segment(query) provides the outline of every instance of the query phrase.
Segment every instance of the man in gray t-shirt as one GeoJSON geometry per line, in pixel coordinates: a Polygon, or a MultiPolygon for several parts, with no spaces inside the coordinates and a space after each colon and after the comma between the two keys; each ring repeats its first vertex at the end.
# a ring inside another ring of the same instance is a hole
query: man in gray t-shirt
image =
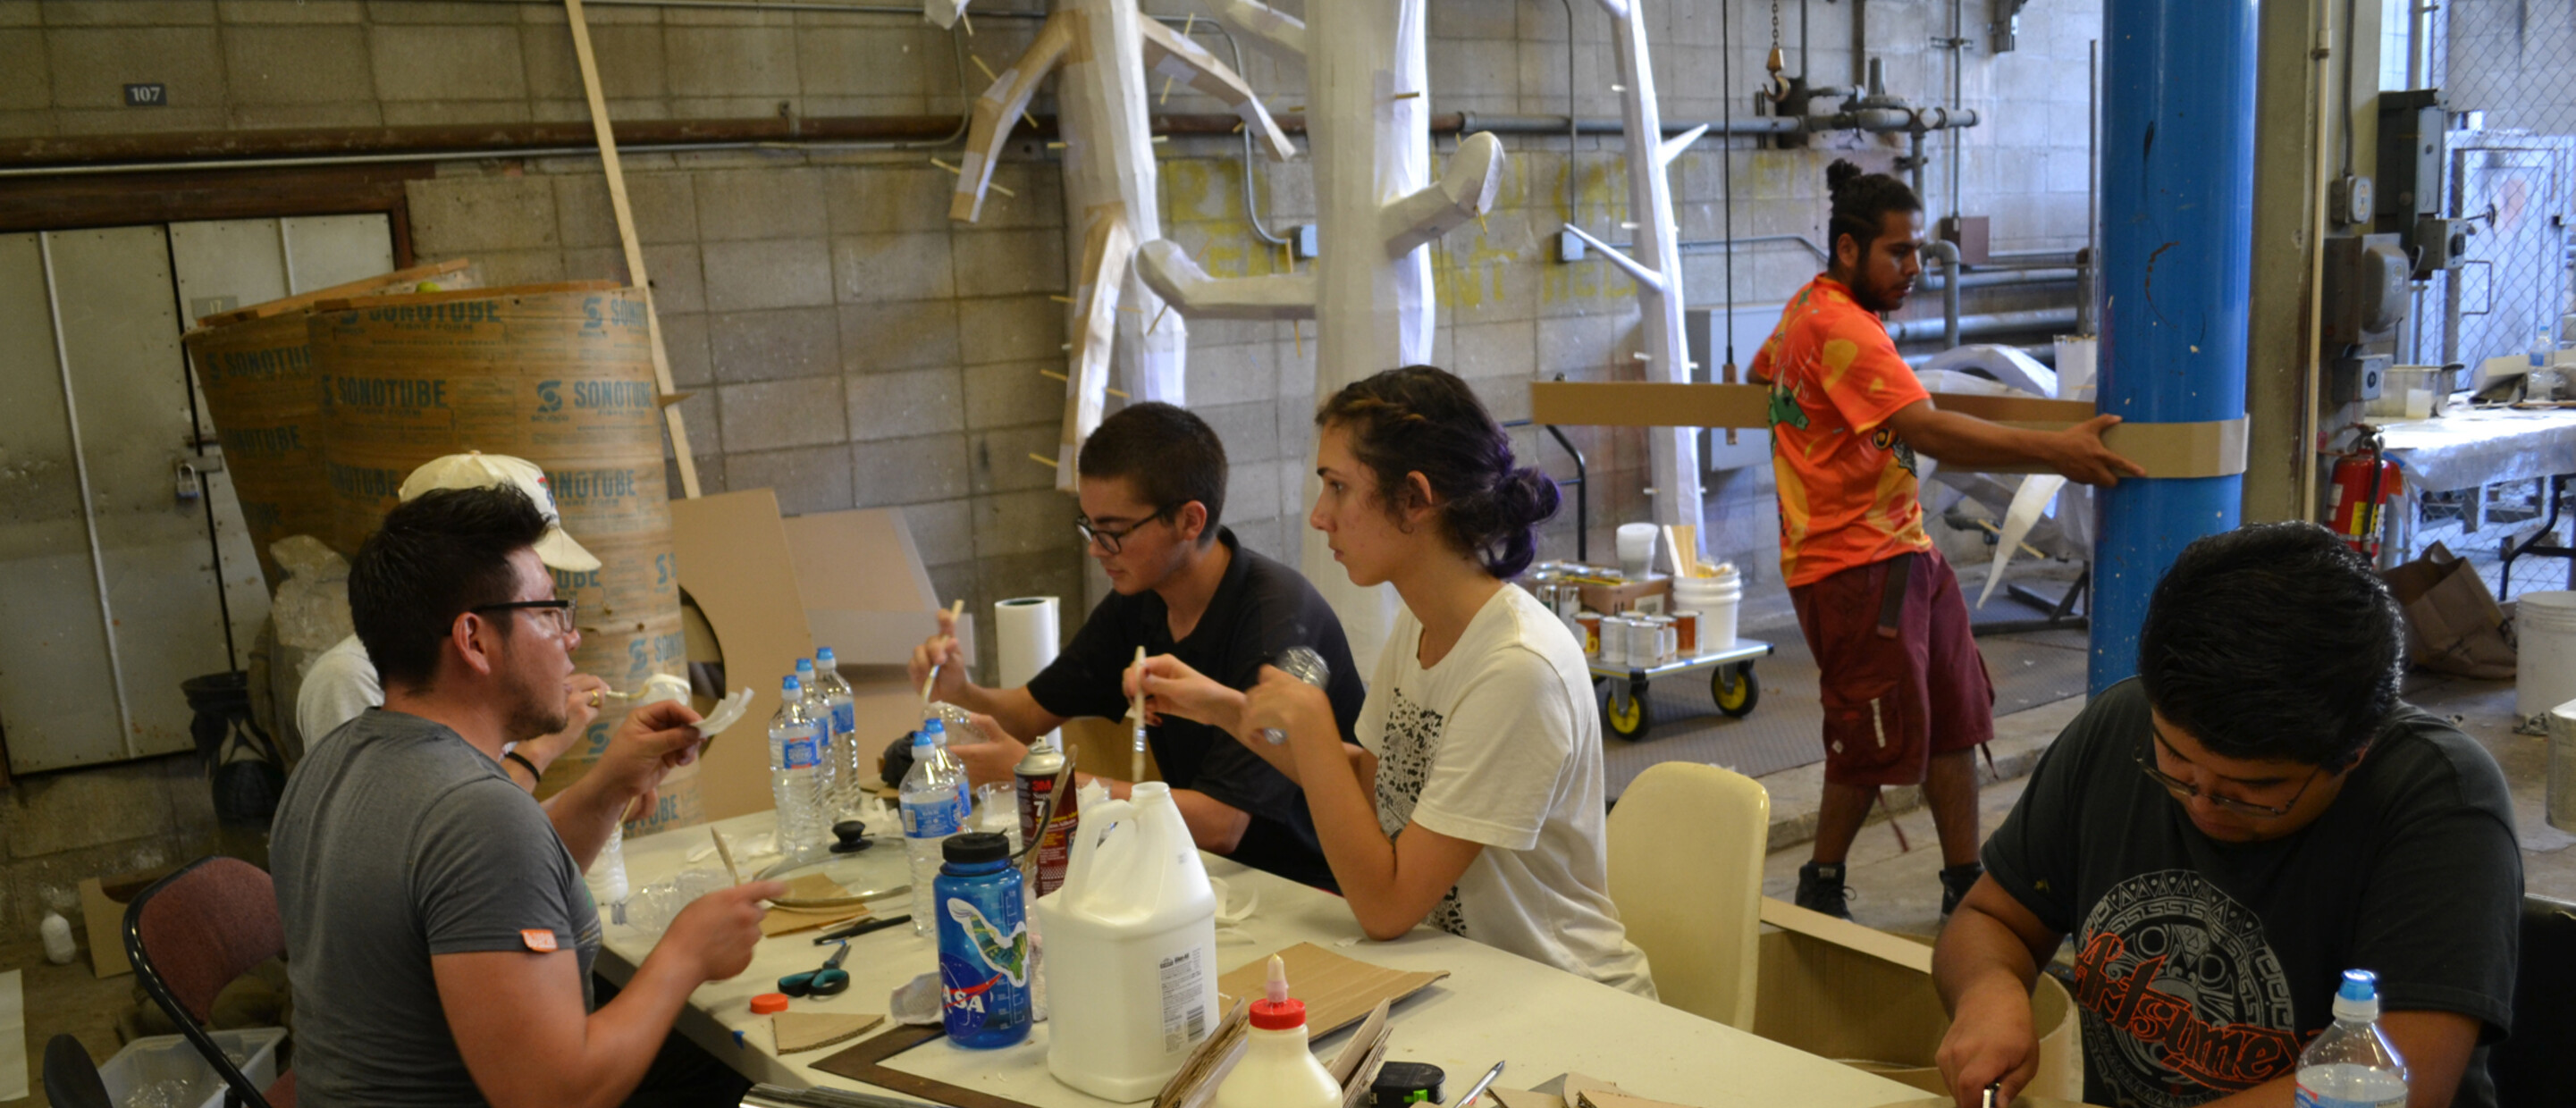
{"type": "Polygon", "coordinates": [[[431,957],[462,952],[525,951],[534,944],[574,952],[585,989],[601,938],[599,918],[582,878],[544,811],[491,760],[445,725],[397,711],[370,708],[316,745],[298,767],[274,827],[273,853],[298,982],[366,982],[363,988],[298,989],[300,1025],[345,1033],[300,1035],[296,1066],[302,1098],[345,1095],[392,1103],[440,1104],[473,1097],[473,1081],[441,1007],[431,957]]]}
{"type": "Polygon", "coordinates": [[[700,742],[688,707],[664,701],[630,713],[586,776],[541,806],[500,770],[505,744],[562,729],[576,618],[533,548],[546,531],[546,518],[515,488],[432,492],[395,509],[351,564],[350,599],[356,630],[384,680],[385,703],[318,740],[288,782],[275,820],[271,857],[298,1007],[297,1091],[302,1105],[615,1105],[636,1088],[692,990],[743,971],[759,938],[760,899],[784,894],[778,882],[757,882],[710,894],[682,911],[618,997],[593,1012],[588,982],[601,928],[580,874],[627,810],[650,801],[665,771],[695,760],[700,742]]]}

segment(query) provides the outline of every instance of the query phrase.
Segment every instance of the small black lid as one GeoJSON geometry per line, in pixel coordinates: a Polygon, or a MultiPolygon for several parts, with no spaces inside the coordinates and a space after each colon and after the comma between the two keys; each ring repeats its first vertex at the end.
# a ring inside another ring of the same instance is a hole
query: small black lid
{"type": "Polygon", "coordinates": [[[961,833],[943,841],[943,856],[946,862],[958,864],[988,863],[1008,860],[1010,852],[1008,839],[1000,833],[978,831],[961,833]]]}

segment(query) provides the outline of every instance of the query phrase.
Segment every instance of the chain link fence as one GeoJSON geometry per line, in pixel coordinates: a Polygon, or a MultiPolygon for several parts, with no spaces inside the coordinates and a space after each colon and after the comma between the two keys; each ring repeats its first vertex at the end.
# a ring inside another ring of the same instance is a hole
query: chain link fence
{"type": "MultiPolygon", "coordinates": [[[[2397,362],[2409,365],[2465,364],[2472,380],[2501,379],[2539,360],[2553,364],[2576,356],[2556,351],[2576,344],[2575,272],[2576,172],[2576,3],[2519,0],[2382,0],[2382,90],[2438,88],[2448,115],[2440,140],[2439,218],[2462,221],[2468,231],[2459,263],[2416,285],[2409,326],[2400,334],[2397,362]]],[[[2499,596],[2576,587],[2576,561],[2542,556],[2518,557],[2506,570],[2504,553],[2550,529],[2549,545],[2576,545],[2576,504],[2567,503],[2567,487],[2544,478],[2420,494],[2411,552],[2418,555],[2436,540],[2473,563],[2499,596]]],[[[2529,401],[2576,394],[2576,365],[2569,365],[2553,391],[2550,372],[2526,378],[2526,388],[2487,391],[2487,397],[2529,401]]]]}

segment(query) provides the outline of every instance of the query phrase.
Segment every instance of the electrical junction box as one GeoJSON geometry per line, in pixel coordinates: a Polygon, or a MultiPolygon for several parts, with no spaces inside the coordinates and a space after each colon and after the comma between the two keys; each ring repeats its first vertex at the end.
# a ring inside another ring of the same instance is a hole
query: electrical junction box
{"type": "Polygon", "coordinates": [[[2467,257],[2469,236],[2475,232],[2475,224],[2469,220],[2419,216],[2415,224],[2412,238],[2415,265],[2413,275],[2418,280],[2427,279],[2437,272],[2459,269],[2467,257]]]}
{"type": "Polygon", "coordinates": [[[2328,388],[2331,401],[2338,405],[2377,399],[2381,396],[2387,374],[2393,362],[2393,356],[2384,354],[2360,354],[2337,359],[2331,364],[2328,376],[2328,388]]]}
{"type": "Polygon", "coordinates": [[[2358,345],[2389,339],[2408,313],[2408,284],[2414,268],[2396,234],[2350,235],[2325,239],[2323,339],[2329,347],[2358,345]]]}
{"type": "Polygon", "coordinates": [[[2367,223],[2373,220],[2375,205],[2373,179],[2366,176],[2346,175],[2333,183],[2330,190],[2330,214],[2334,222],[2339,225],[2367,223]]]}

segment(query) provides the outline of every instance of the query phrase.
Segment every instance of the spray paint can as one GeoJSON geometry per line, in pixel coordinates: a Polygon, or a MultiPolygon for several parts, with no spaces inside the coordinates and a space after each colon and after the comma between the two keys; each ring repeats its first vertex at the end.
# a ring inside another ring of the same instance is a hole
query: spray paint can
{"type": "Polygon", "coordinates": [[[1021,840],[1034,853],[1033,894],[1039,898],[1052,893],[1063,883],[1078,819],[1078,791],[1067,781],[1051,821],[1041,830],[1039,820],[1045,819],[1060,776],[1070,760],[1053,742],[1032,743],[1027,755],[1015,767],[1021,840]]]}

